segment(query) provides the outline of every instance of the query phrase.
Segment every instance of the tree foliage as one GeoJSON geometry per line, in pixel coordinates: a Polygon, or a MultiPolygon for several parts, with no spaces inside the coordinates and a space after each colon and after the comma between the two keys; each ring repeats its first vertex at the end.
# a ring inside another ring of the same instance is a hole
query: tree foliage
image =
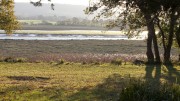
{"type": "MultiPolygon", "coordinates": [[[[37,2],[30,1],[30,3],[37,7],[43,6],[42,5],[42,0],[38,0],[37,2]]],[[[51,9],[54,10],[54,5],[55,4],[51,3],[51,9]]],[[[46,0],[49,2],[51,2],[51,0],[46,0]]]]}
{"type": "Polygon", "coordinates": [[[19,28],[19,24],[17,20],[15,15],[14,14],[14,1],[12,0],[1,0],[0,3],[0,29],[4,30],[7,34],[12,34],[14,30],[20,29],[19,28]]]}
{"type": "Polygon", "coordinates": [[[179,34],[180,30],[179,26],[180,8],[180,4],[179,0],[97,0],[91,0],[89,7],[85,10],[86,14],[91,14],[97,11],[98,13],[97,18],[103,17],[104,18],[109,18],[113,20],[107,26],[111,28],[117,26],[122,30],[127,30],[129,36],[133,36],[138,34],[133,32],[138,32],[138,31],[146,26],[148,31],[147,48],[147,54],[148,60],[153,60],[152,43],[152,41],[154,45],[154,49],[156,60],[156,61],[160,61],[159,53],[156,35],[155,33],[158,27],[159,29],[162,37],[162,41],[164,45],[164,61],[169,61],[170,59],[170,53],[173,41],[174,35],[175,33],[176,35],[176,39],[179,40],[179,34]],[[164,32],[167,32],[166,36],[165,36],[164,32]],[[165,42],[165,38],[166,40],[168,42],[165,42]],[[166,29],[163,27],[166,26],[166,29]]]}

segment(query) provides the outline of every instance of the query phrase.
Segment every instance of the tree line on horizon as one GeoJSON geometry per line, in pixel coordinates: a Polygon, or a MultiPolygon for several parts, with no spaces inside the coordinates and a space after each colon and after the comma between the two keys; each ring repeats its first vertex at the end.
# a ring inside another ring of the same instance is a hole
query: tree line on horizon
{"type": "Polygon", "coordinates": [[[19,20],[21,25],[23,26],[24,25],[45,25],[60,26],[80,26],[95,27],[105,27],[108,22],[108,20],[101,20],[103,19],[99,20],[93,21],[89,19],[85,18],[71,17],[71,18],[63,16],[64,17],[49,16],[45,16],[39,15],[41,16],[25,17],[18,17],[18,21],[19,20]],[[36,23],[32,21],[35,20],[36,22],[36,20],[40,22],[38,23],[36,23]],[[22,20],[23,22],[20,21],[22,20]]]}

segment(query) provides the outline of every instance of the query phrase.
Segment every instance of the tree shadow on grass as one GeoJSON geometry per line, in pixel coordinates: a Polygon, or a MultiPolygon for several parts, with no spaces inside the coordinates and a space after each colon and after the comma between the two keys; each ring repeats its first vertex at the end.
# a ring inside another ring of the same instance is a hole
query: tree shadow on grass
{"type": "MultiPolygon", "coordinates": [[[[114,75],[110,75],[108,78],[104,79],[104,82],[100,84],[93,88],[86,88],[80,89],[77,93],[70,96],[69,95],[69,100],[74,101],[76,100],[81,101],[116,101],[120,100],[120,94],[123,88],[126,87],[127,87],[128,83],[132,80],[133,82],[133,80],[137,81],[138,79],[138,78],[125,77],[120,76],[122,75],[116,74],[112,74],[114,75]]],[[[174,65],[165,65],[165,67],[168,71],[168,73],[164,74],[162,70],[163,70],[163,65],[159,64],[148,64],[147,63],[145,71],[146,69],[145,82],[148,84],[152,84],[150,85],[156,89],[160,89],[161,85],[161,80],[162,78],[165,79],[171,83],[174,83],[179,84],[179,82],[177,82],[177,80],[180,76],[179,75],[180,73],[172,66],[174,65]],[[175,79],[176,77],[176,81],[175,79]]],[[[139,78],[140,79],[142,79],[143,78],[139,78]]]]}
{"type": "Polygon", "coordinates": [[[167,75],[164,76],[164,78],[170,82],[178,84],[180,84],[180,71],[179,71],[175,68],[174,67],[172,63],[168,63],[170,64],[165,64],[165,66],[167,69],[168,70],[167,75]]]}
{"type": "Polygon", "coordinates": [[[42,77],[28,76],[8,76],[6,77],[12,80],[25,81],[43,81],[50,80],[50,78],[48,77],[42,77]]]}
{"type": "Polygon", "coordinates": [[[79,101],[115,101],[119,100],[120,91],[121,91],[124,85],[126,79],[121,76],[122,75],[116,74],[112,74],[114,75],[111,75],[107,78],[104,80],[104,82],[98,85],[94,88],[84,88],[79,90],[76,94],[69,96],[69,100],[74,101],[78,100],[79,101]]]}
{"type": "MultiPolygon", "coordinates": [[[[42,88],[34,88],[33,85],[22,85],[18,86],[8,87],[2,90],[0,88],[0,97],[8,96],[8,99],[6,100],[33,100],[42,101],[46,100],[51,101],[89,101],[115,101],[119,100],[120,92],[123,88],[127,79],[118,74],[113,74],[108,77],[100,84],[94,87],[86,87],[78,90],[77,93],[70,95],[67,96],[66,93],[67,91],[63,89],[58,87],[42,88]]],[[[17,77],[11,77],[11,79],[17,79],[17,77]]],[[[129,81],[129,77],[127,77],[128,79],[129,81]]],[[[19,81],[19,76],[18,79],[19,81]]],[[[28,79],[29,81],[29,78],[28,79]]]]}
{"type": "Polygon", "coordinates": [[[146,72],[145,79],[148,81],[153,80],[157,80],[155,81],[160,82],[161,74],[161,64],[147,64],[146,66],[146,70],[145,68],[146,72]],[[153,72],[155,69],[155,73],[153,77],[153,72]]]}
{"type": "Polygon", "coordinates": [[[153,83],[159,85],[161,82],[161,78],[164,79],[170,83],[180,84],[180,72],[175,68],[174,67],[172,63],[167,64],[163,65],[159,64],[146,64],[146,73],[145,78],[147,82],[155,82],[153,83]],[[154,77],[153,74],[153,70],[154,72],[154,77]],[[162,73],[163,72],[165,73],[162,73]]]}

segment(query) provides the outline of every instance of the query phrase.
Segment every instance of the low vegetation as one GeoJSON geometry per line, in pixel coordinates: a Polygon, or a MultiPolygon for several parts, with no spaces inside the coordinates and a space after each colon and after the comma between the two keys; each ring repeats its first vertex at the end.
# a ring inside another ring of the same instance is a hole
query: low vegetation
{"type": "MultiPolygon", "coordinates": [[[[145,61],[146,59],[145,53],[146,49],[146,42],[144,41],[123,40],[111,41],[112,40],[106,41],[91,40],[81,41],[70,40],[68,41],[40,41],[36,40],[32,41],[22,40],[15,40],[17,41],[11,40],[0,40],[0,45],[1,43],[0,50],[0,57],[9,58],[7,57],[20,58],[24,58],[31,62],[39,61],[43,62],[47,62],[58,61],[59,59],[63,59],[67,61],[74,62],[82,62],[89,63],[97,61],[95,62],[111,62],[112,60],[121,59],[126,62],[126,61],[130,61],[132,62],[136,60],[136,59],[143,60],[145,61]]],[[[174,48],[173,47],[172,54],[173,60],[178,60],[178,56],[175,54],[178,54],[178,50],[174,48]]],[[[161,53],[162,55],[163,51],[161,48],[161,53]]]]}
{"type": "Polygon", "coordinates": [[[170,84],[166,82],[167,83],[163,83],[156,81],[156,83],[154,79],[154,81],[149,81],[151,82],[148,81],[136,80],[131,80],[129,85],[125,88],[122,91],[120,95],[120,101],[180,101],[180,88],[179,84],[170,84]]]}

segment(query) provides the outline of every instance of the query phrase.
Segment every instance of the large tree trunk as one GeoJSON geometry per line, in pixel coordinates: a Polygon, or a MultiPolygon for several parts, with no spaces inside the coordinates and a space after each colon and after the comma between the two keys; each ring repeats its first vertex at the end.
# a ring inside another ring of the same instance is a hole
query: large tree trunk
{"type": "Polygon", "coordinates": [[[152,34],[148,32],[147,46],[147,50],[146,55],[147,55],[148,63],[153,63],[154,61],[154,55],[152,49],[152,34]]]}
{"type": "MultiPolygon", "coordinates": [[[[151,17],[148,13],[146,16],[147,27],[148,29],[149,34],[148,32],[148,37],[152,37],[150,38],[151,40],[151,42],[153,41],[154,45],[153,43],[154,47],[154,50],[155,54],[156,62],[160,63],[160,56],[158,47],[157,38],[155,32],[154,24],[152,19],[151,18],[151,17]]],[[[152,47],[151,50],[152,52],[152,47]]],[[[151,43],[151,45],[153,44],[151,43]]],[[[148,47],[148,44],[147,45],[148,47]]],[[[154,60],[154,57],[153,58],[154,60]]]]}

